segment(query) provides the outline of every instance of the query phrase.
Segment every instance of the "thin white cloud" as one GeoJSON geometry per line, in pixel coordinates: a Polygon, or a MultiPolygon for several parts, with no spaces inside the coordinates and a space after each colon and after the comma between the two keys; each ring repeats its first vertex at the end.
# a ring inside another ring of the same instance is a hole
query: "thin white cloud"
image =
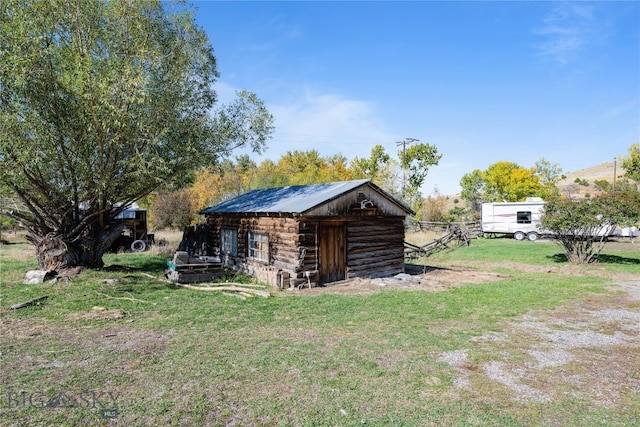
{"type": "Polygon", "coordinates": [[[367,156],[374,145],[386,145],[394,141],[387,131],[384,121],[378,116],[374,105],[365,101],[350,99],[334,94],[320,94],[307,91],[291,101],[269,106],[270,112],[274,115],[276,122],[276,131],[269,150],[265,154],[272,159],[288,151],[317,149],[322,155],[342,154],[349,158],[367,156]]]}
{"type": "Polygon", "coordinates": [[[594,6],[571,2],[564,2],[555,5],[547,14],[543,20],[543,25],[533,32],[537,35],[543,37],[544,41],[537,46],[540,56],[554,61],[562,65],[569,63],[590,44],[597,41],[600,24],[596,18],[594,6]]]}
{"type": "MultiPolygon", "coordinates": [[[[349,161],[355,157],[368,157],[374,145],[382,145],[393,158],[399,149],[395,141],[404,140],[404,135],[395,135],[388,131],[386,122],[380,115],[375,104],[362,100],[352,99],[333,93],[319,93],[307,89],[294,92],[289,98],[273,103],[267,102],[267,107],[275,119],[275,131],[273,137],[268,143],[267,150],[258,156],[247,150],[240,150],[237,154],[249,154],[258,162],[268,159],[275,161],[288,152],[297,150],[302,151],[317,150],[321,156],[344,155],[349,161]]],[[[435,172],[441,167],[435,167],[428,173],[434,177],[428,177],[423,189],[424,195],[431,194],[436,186],[442,194],[454,194],[459,191],[460,167],[458,163],[446,164],[443,171],[435,172]]],[[[236,89],[226,84],[218,84],[219,98],[227,103],[232,99],[236,89]]]]}

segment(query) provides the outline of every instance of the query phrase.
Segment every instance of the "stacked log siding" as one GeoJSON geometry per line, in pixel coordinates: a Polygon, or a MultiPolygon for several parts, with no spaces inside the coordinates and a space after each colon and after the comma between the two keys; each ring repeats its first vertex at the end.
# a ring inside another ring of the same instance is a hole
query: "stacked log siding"
{"type": "MultiPolygon", "coordinates": [[[[266,197],[271,204],[280,202],[269,190],[261,190],[244,199],[240,197],[219,207],[203,209],[208,227],[209,253],[220,256],[228,268],[256,276],[259,280],[281,287],[324,284],[321,278],[334,277],[326,274],[327,263],[331,263],[333,268],[344,268],[344,273],[339,274],[340,278],[379,277],[394,275],[404,271],[404,218],[412,211],[367,180],[322,185],[321,190],[333,185],[345,191],[330,194],[325,201],[316,202],[318,192],[314,186],[291,187],[299,193],[315,198],[310,207],[293,212],[272,212],[262,206],[256,197],[266,197]],[[269,261],[249,258],[248,238],[250,231],[268,236],[269,261]],[[221,233],[223,229],[237,230],[237,254],[222,254],[221,233]],[[335,231],[323,235],[322,229],[335,231]],[[330,256],[329,262],[320,258],[330,256]]],[[[273,194],[287,196],[288,188],[273,189],[273,194]]],[[[295,196],[301,198],[301,206],[305,203],[303,196],[295,196]]]]}
{"type": "Polygon", "coordinates": [[[366,218],[368,219],[350,223],[347,230],[347,237],[348,241],[347,249],[348,277],[384,277],[404,272],[404,225],[403,218],[366,218]]]}

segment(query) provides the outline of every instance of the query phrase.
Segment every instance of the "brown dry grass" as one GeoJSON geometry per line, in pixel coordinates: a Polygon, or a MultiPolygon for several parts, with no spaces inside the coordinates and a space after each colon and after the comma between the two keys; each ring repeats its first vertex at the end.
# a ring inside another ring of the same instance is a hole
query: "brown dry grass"
{"type": "Polygon", "coordinates": [[[405,232],[405,239],[407,242],[417,246],[422,246],[434,240],[443,236],[446,232],[426,231],[418,231],[414,232],[405,232]]]}
{"type": "Polygon", "coordinates": [[[155,236],[155,244],[152,245],[149,250],[151,254],[162,255],[169,255],[175,253],[182,239],[183,232],[179,230],[165,230],[159,230],[154,232],[155,236]]]}
{"type": "Polygon", "coordinates": [[[4,253],[5,256],[17,261],[30,261],[34,259],[35,253],[33,246],[29,245],[26,239],[26,232],[19,230],[15,232],[11,232],[3,231],[2,236],[3,242],[0,246],[0,252],[4,253]]]}

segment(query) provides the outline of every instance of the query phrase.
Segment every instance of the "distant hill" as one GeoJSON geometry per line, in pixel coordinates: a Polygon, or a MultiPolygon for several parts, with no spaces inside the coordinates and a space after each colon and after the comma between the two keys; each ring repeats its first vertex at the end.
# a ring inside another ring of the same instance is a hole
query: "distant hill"
{"type": "Polygon", "coordinates": [[[619,178],[626,172],[619,162],[614,167],[614,162],[609,162],[565,174],[566,178],[560,182],[560,185],[565,185],[569,183],[573,183],[576,179],[584,179],[592,182],[595,180],[606,180],[613,183],[614,173],[614,168],[616,176],[619,178]]]}
{"type": "Polygon", "coordinates": [[[587,168],[578,170],[573,172],[565,173],[566,178],[560,181],[558,185],[562,194],[569,196],[577,196],[587,194],[593,194],[598,191],[594,185],[594,181],[599,180],[605,180],[611,183],[614,183],[614,168],[615,172],[616,180],[621,180],[625,172],[619,161],[614,166],[614,162],[607,162],[587,168]],[[577,184],[575,180],[588,181],[588,186],[577,184]]]}

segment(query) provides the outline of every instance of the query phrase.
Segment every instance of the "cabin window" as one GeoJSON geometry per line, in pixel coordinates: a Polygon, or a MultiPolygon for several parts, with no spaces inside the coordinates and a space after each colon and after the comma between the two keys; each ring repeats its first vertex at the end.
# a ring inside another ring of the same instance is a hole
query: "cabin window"
{"type": "Polygon", "coordinates": [[[236,229],[232,229],[222,228],[221,231],[221,253],[227,255],[233,256],[237,256],[237,242],[238,234],[236,229]]]}
{"type": "Polygon", "coordinates": [[[529,211],[520,211],[518,212],[517,213],[517,223],[520,224],[531,224],[532,213],[529,211]]]}
{"type": "Polygon", "coordinates": [[[269,254],[268,235],[266,234],[252,232],[248,232],[248,236],[249,258],[268,263],[269,261],[269,254]]]}

